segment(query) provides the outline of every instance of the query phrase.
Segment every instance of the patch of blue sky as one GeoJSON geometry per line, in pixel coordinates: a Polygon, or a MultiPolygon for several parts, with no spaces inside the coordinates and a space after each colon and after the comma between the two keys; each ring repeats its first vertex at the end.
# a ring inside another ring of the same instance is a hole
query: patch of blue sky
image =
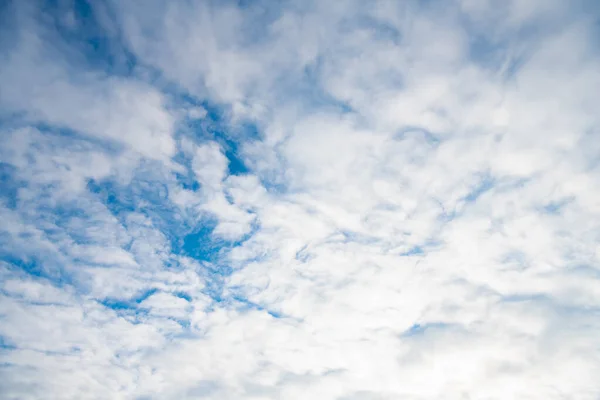
{"type": "MultiPolygon", "coordinates": [[[[141,180],[136,177],[128,186],[122,186],[110,180],[98,182],[92,180],[88,185],[89,190],[96,194],[119,219],[125,222],[127,215],[132,212],[142,213],[151,219],[154,227],[160,230],[170,241],[171,256],[165,263],[164,267],[176,267],[176,256],[184,256],[192,258],[201,262],[202,268],[199,272],[206,281],[206,288],[205,293],[216,301],[221,298],[224,284],[223,278],[230,275],[233,269],[222,260],[224,253],[228,249],[239,245],[250,237],[252,233],[238,241],[227,241],[214,236],[213,231],[219,221],[205,214],[193,227],[177,217],[177,210],[170,206],[166,196],[166,189],[162,183],[149,180],[141,180]]],[[[127,309],[131,309],[135,307],[131,300],[121,303],[114,303],[114,306],[120,306],[127,309]]],[[[183,298],[190,299],[182,294],[183,298]]]]}
{"type": "Polygon", "coordinates": [[[532,178],[526,177],[527,178],[517,177],[503,176],[505,177],[494,177],[494,190],[501,193],[503,192],[507,192],[520,189],[524,187],[531,182],[532,182],[532,178]]]}
{"type": "Polygon", "coordinates": [[[47,274],[35,258],[25,254],[14,254],[13,251],[9,250],[10,244],[10,238],[5,233],[0,233],[0,241],[6,245],[0,247],[0,260],[9,265],[33,277],[43,277],[47,274]]]}
{"type": "Polygon", "coordinates": [[[187,154],[183,151],[178,151],[174,157],[173,156],[173,161],[184,167],[186,171],[178,171],[173,174],[175,178],[177,184],[183,189],[192,191],[196,192],[201,188],[200,183],[196,179],[195,173],[192,168],[192,156],[187,154]]]}
{"type": "Polygon", "coordinates": [[[109,180],[98,181],[93,179],[89,179],[87,185],[87,189],[92,193],[96,195],[98,200],[102,202],[115,216],[122,216],[127,213],[134,212],[136,209],[136,200],[129,191],[120,189],[117,182],[109,180]]]}
{"type": "MultiPolygon", "coordinates": [[[[249,300],[245,297],[239,294],[231,296],[229,305],[234,307],[236,310],[240,311],[255,310],[265,312],[274,318],[283,318],[284,316],[283,314],[277,311],[269,309],[257,303],[253,302],[249,300]]],[[[230,288],[235,291],[236,287],[230,288]]]]}
{"type": "MultiPolygon", "coordinates": [[[[199,224],[190,232],[184,236],[176,245],[173,250],[178,254],[193,258],[200,261],[205,261],[213,263],[221,259],[221,256],[228,250],[241,245],[252,237],[259,228],[257,222],[253,223],[251,231],[239,239],[233,240],[227,240],[214,236],[213,232],[218,223],[216,219],[211,217],[207,217],[200,220],[199,224]]],[[[227,275],[230,271],[229,267],[222,270],[214,271],[220,274],[227,275]]]]}
{"type": "MultiPolygon", "coordinates": [[[[69,246],[74,243],[80,245],[95,244],[94,240],[89,238],[84,231],[77,229],[71,229],[67,227],[71,218],[81,215],[81,210],[60,208],[38,207],[34,213],[35,225],[38,233],[43,233],[42,237],[28,233],[21,233],[15,239],[7,238],[6,245],[0,252],[0,259],[11,263],[33,276],[43,277],[50,280],[55,284],[70,283],[72,275],[67,269],[70,264],[63,253],[65,246],[69,246]],[[48,243],[53,243],[53,246],[48,246],[48,243]]],[[[76,262],[81,261],[75,258],[70,261],[76,262]]]]}
{"type": "Polygon", "coordinates": [[[220,255],[221,250],[226,243],[221,239],[215,238],[212,233],[217,224],[217,220],[210,218],[201,219],[199,226],[193,231],[184,236],[173,250],[183,255],[202,261],[214,262],[218,260],[220,255]]]}
{"type": "MultiPolygon", "coordinates": [[[[220,145],[223,152],[228,161],[228,175],[242,175],[251,172],[251,165],[244,158],[244,145],[261,139],[261,131],[258,125],[250,121],[239,121],[234,124],[230,123],[228,118],[229,112],[227,108],[197,98],[188,94],[172,93],[173,97],[180,106],[201,107],[206,111],[205,117],[200,119],[191,119],[187,121],[185,126],[176,133],[177,136],[187,136],[198,144],[208,141],[214,141],[220,145]]],[[[187,168],[187,172],[183,174],[178,174],[177,178],[182,187],[193,190],[197,190],[201,187],[195,181],[191,168],[192,159],[180,150],[174,157],[175,161],[187,168]]],[[[271,174],[264,170],[260,177],[261,183],[266,190],[272,193],[284,193],[287,189],[287,183],[281,180],[275,172],[271,174]]],[[[329,99],[329,103],[336,103],[336,99],[329,99]]],[[[314,84],[307,87],[313,88],[314,84]]]]}
{"type": "Polygon", "coordinates": [[[494,187],[495,181],[493,177],[486,173],[482,175],[478,183],[472,187],[470,192],[463,199],[468,203],[475,202],[482,195],[490,190],[494,187]]]}
{"type": "Polygon", "coordinates": [[[282,195],[290,192],[288,185],[288,182],[285,181],[280,173],[276,171],[268,172],[270,171],[262,171],[260,178],[260,182],[266,191],[272,194],[277,195],[282,195]]]}
{"type": "MultiPolygon", "coordinates": [[[[472,186],[467,194],[460,199],[468,205],[470,203],[476,202],[478,198],[491,189],[496,188],[494,179],[485,174],[476,184],[472,186]]],[[[431,199],[438,203],[440,208],[440,212],[437,217],[437,220],[442,223],[449,223],[460,216],[464,210],[462,210],[458,207],[454,206],[451,208],[447,208],[439,198],[433,198],[431,199]]]]}
{"type": "MultiPolygon", "coordinates": [[[[214,260],[202,263],[203,267],[198,273],[203,277],[206,286],[201,292],[208,296],[216,303],[226,303],[233,298],[229,295],[224,295],[224,288],[228,278],[234,271],[233,266],[227,262],[226,258],[221,257],[227,249],[241,245],[241,241],[229,243],[227,246],[224,242],[218,242],[214,244],[214,255],[210,253],[206,254],[214,260]]],[[[258,260],[265,256],[259,256],[254,259],[258,260]]],[[[252,263],[253,259],[244,261],[252,263]]],[[[210,244],[210,238],[205,242],[210,244]]],[[[231,293],[231,289],[227,292],[231,293]]],[[[201,243],[205,243],[203,240],[201,243]]]]}
{"type": "Polygon", "coordinates": [[[173,296],[186,300],[187,302],[191,302],[192,300],[192,296],[189,294],[185,292],[179,291],[171,293],[173,296]]]}
{"type": "Polygon", "coordinates": [[[178,183],[183,189],[192,191],[196,192],[200,189],[200,185],[195,178],[192,172],[184,174],[179,173],[175,173],[175,177],[178,183]]]}
{"type": "Polygon", "coordinates": [[[69,58],[71,64],[102,71],[114,76],[122,75],[127,76],[133,74],[137,61],[135,55],[130,52],[120,36],[120,31],[117,27],[116,18],[108,2],[91,2],[84,0],[74,0],[70,3],[71,7],[65,8],[63,2],[55,0],[45,1],[44,15],[49,22],[51,31],[59,37],[54,42],[61,43],[64,48],[62,53],[69,58]]]}
{"type": "Polygon", "coordinates": [[[549,202],[541,208],[541,212],[545,214],[552,215],[560,215],[567,206],[576,199],[573,197],[569,197],[558,200],[549,202]]]}
{"type": "Polygon", "coordinates": [[[107,298],[99,301],[106,307],[115,310],[131,310],[138,309],[139,304],[153,295],[159,291],[158,289],[154,288],[150,288],[139,292],[139,293],[129,299],[107,298]]]}
{"type": "Polygon", "coordinates": [[[139,304],[150,297],[151,296],[159,292],[159,290],[155,288],[149,288],[151,289],[146,289],[142,291],[132,298],[131,300],[137,304],[139,304]]]}
{"type": "Polygon", "coordinates": [[[295,255],[295,259],[299,261],[304,263],[308,261],[313,258],[315,257],[311,255],[311,254],[308,249],[308,245],[304,245],[301,249],[297,251],[295,255]]]}
{"type": "Polygon", "coordinates": [[[212,298],[215,302],[219,303],[227,299],[223,295],[223,289],[226,278],[232,274],[234,270],[232,266],[228,263],[225,257],[227,250],[240,245],[251,236],[251,233],[239,240],[233,241],[228,241],[215,237],[212,233],[217,223],[216,219],[205,218],[194,231],[184,236],[173,245],[172,253],[181,255],[192,258],[201,262],[202,268],[197,272],[202,276],[205,281],[205,287],[202,292],[212,298]]]}
{"type": "MultiPolygon", "coordinates": [[[[219,144],[228,160],[228,175],[235,175],[245,174],[250,171],[241,154],[243,143],[260,139],[259,129],[255,124],[248,121],[231,124],[228,118],[228,108],[200,99],[188,94],[172,91],[171,96],[173,101],[178,107],[203,108],[207,114],[201,118],[188,118],[185,123],[177,132],[175,136],[187,136],[198,144],[213,140],[219,144]]],[[[174,160],[190,169],[191,160],[181,151],[175,155],[174,160]]]]}
{"type": "Polygon", "coordinates": [[[455,327],[456,325],[437,322],[433,323],[419,324],[413,324],[410,328],[401,334],[401,337],[406,338],[424,336],[427,332],[436,331],[447,329],[455,327]]]}
{"type": "Polygon", "coordinates": [[[17,198],[19,189],[26,186],[26,182],[20,179],[16,176],[18,172],[14,166],[0,161],[0,195],[1,203],[13,210],[17,205],[17,198]]]}
{"type": "Polygon", "coordinates": [[[128,215],[134,212],[142,214],[150,219],[154,227],[158,229],[174,243],[179,236],[187,234],[192,228],[185,220],[179,217],[180,210],[168,200],[169,191],[168,185],[162,181],[160,176],[155,176],[139,171],[129,184],[123,185],[113,180],[109,179],[98,181],[92,179],[88,181],[88,190],[112,212],[124,225],[128,215]]]}
{"type": "Polygon", "coordinates": [[[206,285],[201,292],[205,295],[211,298],[214,303],[209,305],[206,307],[207,311],[214,311],[215,307],[215,304],[221,304],[227,300],[223,293],[224,282],[222,277],[216,276],[210,276],[206,281],[206,285]]]}
{"type": "MultiPolygon", "coordinates": [[[[87,219],[91,217],[88,212],[74,201],[69,202],[62,202],[55,204],[48,205],[44,204],[40,204],[36,209],[34,216],[36,224],[39,228],[50,237],[57,235],[65,235],[68,233],[75,233],[66,231],[66,227],[71,219],[76,218],[87,219]],[[46,224],[41,224],[38,222],[46,222],[46,224]]],[[[86,242],[86,239],[82,237],[80,243],[86,242]]]]}
{"type": "MultiPolygon", "coordinates": [[[[249,170],[245,163],[239,154],[239,145],[236,141],[228,140],[225,136],[221,136],[224,138],[220,141],[224,142],[223,148],[224,154],[228,160],[228,171],[229,175],[238,175],[247,174],[249,170]]],[[[219,138],[220,134],[216,137],[219,138]]]]}
{"type": "MultiPolygon", "coordinates": [[[[131,184],[123,185],[109,178],[98,180],[90,179],[87,184],[88,192],[123,223],[129,214],[135,212],[148,216],[156,228],[171,240],[173,255],[184,255],[204,262],[209,280],[208,289],[216,297],[222,292],[223,278],[232,272],[231,267],[223,264],[220,259],[226,249],[239,245],[242,241],[229,242],[213,237],[212,232],[217,223],[207,218],[201,220],[200,227],[188,225],[177,216],[177,211],[168,200],[168,186],[151,174],[145,177],[143,168],[137,170],[131,184]]],[[[109,6],[99,9],[97,4],[78,0],[74,2],[73,15],[65,15],[58,1],[49,1],[46,6],[53,34],[60,36],[60,41],[70,48],[68,56],[70,65],[104,71],[112,75],[129,74],[136,61],[121,43],[117,32],[114,36],[107,35],[105,22],[98,19],[112,16],[97,14],[101,12],[110,14],[109,6]]],[[[197,141],[214,140],[220,144],[229,162],[229,175],[246,174],[249,170],[240,153],[243,142],[260,138],[259,128],[251,123],[238,124],[234,129],[228,122],[226,109],[181,93],[173,86],[172,97],[177,106],[185,105],[200,106],[208,112],[205,118],[189,122],[188,133],[197,141]]],[[[59,238],[67,237],[79,244],[90,243],[90,239],[74,230],[64,228],[72,217],[84,219],[91,218],[75,204],[45,205],[43,200],[36,208],[36,225],[44,224],[44,231],[52,242],[58,242],[59,238]]],[[[47,148],[62,148],[76,144],[110,153],[119,153],[122,149],[119,145],[106,140],[87,137],[71,130],[49,125],[40,124],[36,127],[49,138],[42,144],[47,148]]],[[[55,282],[65,282],[65,274],[48,267],[56,260],[44,259],[40,255],[14,254],[3,254],[2,258],[31,276],[48,278],[55,282]]],[[[20,184],[10,166],[3,166],[0,170],[0,194],[11,207],[16,207],[16,192],[20,184]]],[[[194,178],[189,163],[180,152],[175,158],[188,168],[187,174],[177,174],[176,181],[180,186],[193,190],[201,188],[194,178]]],[[[115,309],[126,310],[137,308],[132,300],[105,299],[105,306],[115,309]]],[[[53,186],[49,186],[41,191],[51,193],[53,186]]],[[[189,296],[182,294],[186,298],[189,302],[189,296]]]]}
{"type": "Polygon", "coordinates": [[[116,315],[130,323],[134,325],[143,324],[147,323],[148,317],[149,319],[149,314],[148,309],[136,308],[112,308],[112,310],[116,315]]]}
{"type": "Polygon", "coordinates": [[[210,120],[205,120],[191,121],[189,126],[192,132],[192,137],[201,142],[208,140],[213,140],[220,144],[224,154],[228,160],[228,175],[238,175],[248,173],[249,170],[244,161],[240,153],[241,147],[243,142],[255,139],[258,132],[255,127],[250,125],[237,129],[241,131],[236,134],[236,130],[228,126],[221,115],[216,115],[212,112],[209,114],[210,120]]]}
{"type": "Polygon", "coordinates": [[[0,350],[11,350],[16,349],[16,345],[15,347],[10,340],[1,335],[0,336],[0,350]]]}
{"type": "MultiPolygon", "coordinates": [[[[166,318],[178,324],[182,328],[187,330],[188,329],[191,327],[191,322],[190,320],[177,318],[171,317],[166,318]]],[[[175,335],[173,336],[177,336],[179,335],[175,335]]]]}
{"type": "Polygon", "coordinates": [[[424,255],[425,253],[424,249],[420,246],[419,245],[411,247],[409,250],[400,254],[402,256],[417,256],[424,255]]]}
{"type": "Polygon", "coordinates": [[[380,238],[364,234],[357,232],[343,230],[339,232],[343,235],[344,239],[342,242],[347,243],[353,242],[357,243],[366,244],[372,244],[380,242],[381,240],[380,238]]]}
{"type": "Polygon", "coordinates": [[[126,310],[135,309],[137,305],[135,305],[130,302],[125,300],[115,299],[106,299],[99,301],[103,306],[114,310],[126,310]]]}
{"type": "Polygon", "coordinates": [[[55,286],[60,287],[67,285],[72,285],[74,282],[74,277],[65,268],[60,259],[53,254],[48,254],[34,251],[29,254],[22,251],[15,251],[21,248],[11,248],[10,241],[4,241],[0,235],[0,241],[8,245],[0,247],[0,261],[4,262],[18,275],[24,275],[30,278],[37,279],[43,279],[55,286]]]}

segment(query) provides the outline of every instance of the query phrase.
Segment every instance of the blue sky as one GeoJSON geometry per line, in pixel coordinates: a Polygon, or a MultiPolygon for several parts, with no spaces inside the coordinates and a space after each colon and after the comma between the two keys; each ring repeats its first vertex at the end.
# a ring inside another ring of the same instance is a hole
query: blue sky
{"type": "Polygon", "coordinates": [[[320,399],[329,400],[443,399],[597,399],[600,395],[600,184],[598,8],[590,1],[526,0],[378,1],[164,1],[28,0],[3,2],[0,8],[0,396],[4,399],[320,399]]]}

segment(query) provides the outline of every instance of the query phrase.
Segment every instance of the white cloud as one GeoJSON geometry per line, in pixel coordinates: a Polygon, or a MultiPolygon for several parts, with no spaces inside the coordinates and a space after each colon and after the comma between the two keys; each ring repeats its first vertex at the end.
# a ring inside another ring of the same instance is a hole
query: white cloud
{"type": "Polygon", "coordinates": [[[153,87],[139,81],[108,76],[100,72],[79,70],[73,63],[77,58],[69,59],[69,52],[60,53],[60,44],[49,45],[45,40],[59,41],[60,37],[47,26],[38,23],[45,17],[42,10],[13,3],[6,8],[15,8],[15,17],[18,28],[10,53],[4,54],[1,72],[3,89],[0,100],[5,112],[23,113],[25,118],[35,123],[44,123],[70,129],[95,138],[121,143],[143,156],[167,161],[175,152],[175,145],[172,138],[174,119],[165,108],[164,95],[153,87]]]}
{"type": "Polygon", "coordinates": [[[597,398],[600,357],[598,340],[600,205],[598,185],[600,61],[596,46],[593,6],[584,2],[516,1],[395,2],[382,0],[366,5],[359,2],[212,3],[164,2],[91,3],[88,24],[74,7],[7,6],[15,22],[2,29],[12,41],[1,41],[0,98],[4,116],[0,171],[0,251],[0,393],[6,398],[403,399],[597,398]],[[100,29],[110,45],[83,43],[76,36],[91,37],[87,30],[100,29]],[[108,68],[94,57],[109,59],[118,66],[108,68]],[[129,71],[121,63],[128,56],[134,65],[129,71]]]}

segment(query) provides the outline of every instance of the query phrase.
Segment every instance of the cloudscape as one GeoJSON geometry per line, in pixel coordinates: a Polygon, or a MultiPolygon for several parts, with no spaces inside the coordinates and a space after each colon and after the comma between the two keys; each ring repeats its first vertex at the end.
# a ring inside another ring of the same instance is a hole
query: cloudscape
{"type": "Polygon", "coordinates": [[[0,399],[412,400],[600,399],[600,4],[592,0],[6,0],[0,6],[0,399]]]}

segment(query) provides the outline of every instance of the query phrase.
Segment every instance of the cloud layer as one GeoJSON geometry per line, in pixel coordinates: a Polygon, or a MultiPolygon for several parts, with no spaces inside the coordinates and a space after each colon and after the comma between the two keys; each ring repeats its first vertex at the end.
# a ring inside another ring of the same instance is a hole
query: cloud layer
{"type": "Polygon", "coordinates": [[[51,2],[12,1],[0,6],[0,305],[0,397],[7,399],[297,399],[368,400],[401,399],[597,399],[600,395],[600,105],[599,9],[590,1],[343,1],[63,1],[51,2]]]}

